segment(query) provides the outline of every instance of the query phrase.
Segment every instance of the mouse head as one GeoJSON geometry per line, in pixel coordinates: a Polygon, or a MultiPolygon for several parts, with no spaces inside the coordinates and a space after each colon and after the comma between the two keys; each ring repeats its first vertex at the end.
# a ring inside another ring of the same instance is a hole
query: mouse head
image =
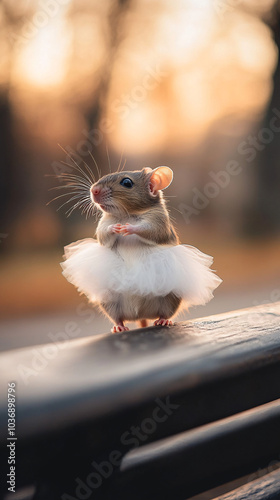
{"type": "Polygon", "coordinates": [[[173,172],[168,166],[162,166],[154,169],[147,167],[137,171],[127,171],[114,173],[104,176],[91,186],[90,192],[92,202],[104,212],[137,214],[145,211],[160,203],[163,203],[162,193],[161,191],[169,186],[173,178],[173,172]]]}

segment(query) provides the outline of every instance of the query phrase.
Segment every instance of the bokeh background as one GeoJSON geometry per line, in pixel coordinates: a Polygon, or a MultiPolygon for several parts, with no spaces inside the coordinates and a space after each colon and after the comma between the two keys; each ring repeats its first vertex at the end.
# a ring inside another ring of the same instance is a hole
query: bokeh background
{"type": "Polygon", "coordinates": [[[0,209],[0,281],[1,349],[50,342],[50,335],[58,335],[69,321],[76,323],[80,337],[109,331],[110,323],[96,312],[62,276],[60,266],[64,245],[76,240],[94,235],[97,220],[76,210],[68,218],[65,213],[71,202],[59,211],[60,201],[47,204],[58,192],[49,189],[63,185],[57,175],[73,171],[74,161],[84,169],[86,164],[98,175],[92,156],[96,161],[103,175],[109,172],[108,152],[113,170],[126,161],[126,169],[136,169],[148,166],[169,165],[174,171],[174,182],[166,192],[171,215],[175,218],[181,241],[193,245],[214,256],[214,267],[224,280],[210,305],[193,309],[189,318],[280,300],[280,167],[280,145],[279,2],[274,0],[120,0],[2,0],[0,4],[0,209]]]}

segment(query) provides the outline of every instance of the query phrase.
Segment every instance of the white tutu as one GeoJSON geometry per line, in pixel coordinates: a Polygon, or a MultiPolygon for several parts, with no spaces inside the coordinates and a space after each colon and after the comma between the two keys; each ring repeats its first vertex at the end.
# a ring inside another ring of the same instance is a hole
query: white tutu
{"type": "Polygon", "coordinates": [[[100,245],[95,239],[85,239],[69,245],[65,249],[64,261],[61,265],[63,269],[63,275],[83,293],[88,297],[90,301],[99,303],[109,300],[117,293],[131,294],[141,296],[165,296],[172,292],[181,299],[183,307],[187,308],[194,305],[201,305],[207,303],[213,296],[213,292],[222,281],[210,268],[213,261],[211,257],[190,246],[185,245],[167,246],[139,245],[138,237],[133,236],[123,237],[123,244],[115,251],[100,245]]]}

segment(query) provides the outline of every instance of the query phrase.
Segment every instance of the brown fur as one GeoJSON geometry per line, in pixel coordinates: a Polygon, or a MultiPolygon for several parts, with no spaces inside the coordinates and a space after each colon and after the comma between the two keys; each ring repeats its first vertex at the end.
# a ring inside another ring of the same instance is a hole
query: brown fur
{"type": "MultiPolygon", "coordinates": [[[[139,244],[166,245],[176,245],[180,242],[169,217],[162,191],[153,191],[150,187],[150,182],[153,172],[149,167],[142,170],[114,173],[103,177],[93,186],[98,186],[104,194],[100,202],[103,206],[103,213],[96,232],[97,238],[100,244],[116,250],[124,237],[108,231],[110,225],[119,224],[136,224],[140,228],[137,233],[140,237],[139,244]],[[132,188],[123,187],[120,183],[123,178],[130,178],[134,184],[132,188]]],[[[164,297],[128,295],[113,293],[110,301],[100,304],[101,310],[117,323],[124,320],[134,321],[139,320],[143,326],[147,324],[146,320],[161,317],[167,319],[171,318],[180,307],[181,299],[171,293],[164,297]]]]}
{"type": "Polygon", "coordinates": [[[109,211],[104,213],[99,223],[96,234],[99,244],[112,247],[114,243],[115,239],[114,235],[110,235],[107,230],[109,225],[119,223],[132,223],[143,222],[148,226],[142,230],[140,236],[156,244],[178,244],[179,240],[174,227],[171,223],[162,192],[159,190],[156,196],[152,195],[149,189],[150,169],[146,168],[140,171],[129,171],[107,175],[101,178],[95,185],[109,190],[109,194],[106,195],[109,205],[112,203],[114,207],[109,206],[109,211]],[[130,189],[126,188],[120,184],[120,181],[128,176],[134,183],[134,186],[130,189]]]}
{"type": "Polygon", "coordinates": [[[181,299],[172,293],[171,293],[163,297],[151,297],[153,296],[144,297],[136,295],[125,296],[118,294],[111,300],[105,303],[100,304],[101,310],[117,323],[120,321],[141,321],[149,319],[155,319],[161,317],[167,319],[171,318],[179,309],[181,303],[181,299]]]}

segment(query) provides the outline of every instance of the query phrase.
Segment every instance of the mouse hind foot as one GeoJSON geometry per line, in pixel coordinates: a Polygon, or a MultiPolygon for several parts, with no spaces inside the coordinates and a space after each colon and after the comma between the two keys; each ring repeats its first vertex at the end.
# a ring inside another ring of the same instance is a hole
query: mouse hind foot
{"type": "Polygon", "coordinates": [[[112,327],[111,332],[112,333],[117,333],[127,331],[129,331],[129,328],[124,325],[123,321],[119,321],[117,324],[112,327]]]}
{"type": "Polygon", "coordinates": [[[160,318],[154,322],[154,326],[173,326],[173,324],[172,320],[171,320],[164,318],[160,318]]]}

